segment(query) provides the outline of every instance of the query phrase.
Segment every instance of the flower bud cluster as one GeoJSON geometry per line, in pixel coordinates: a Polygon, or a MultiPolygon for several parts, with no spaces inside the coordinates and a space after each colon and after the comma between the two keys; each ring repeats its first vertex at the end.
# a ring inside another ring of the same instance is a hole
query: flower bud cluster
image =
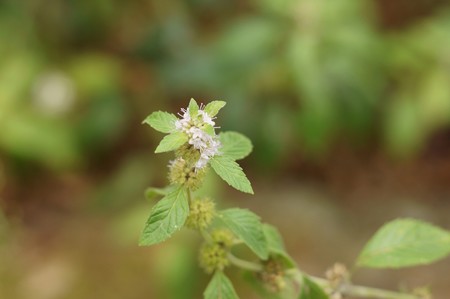
{"type": "Polygon", "coordinates": [[[215,123],[211,117],[200,106],[200,108],[195,115],[191,115],[189,108],[185,109],[182,109],[182,113],[178,114],[183,118],[177,120],[175,123],[175,128],[179,131],[186,133],[189,138],[188,144],[200,153],[195,165],[196,170],[203,169],[211,158],[219,153],[219,149],[221,144],[214,132],[214,127],[215,123]]]}
{"type": "Polygon", "coordinates": [[[211,234],[211,236],[214,242],[226,248],[230,248],[233,244],[235,241],[235,237],[231,231],[227,229],[215,229],[211,234]]]}
{"type": "Polygon", "coordinates": [[[211,238],[210,242],[205,242],[200,250],[199,261],[201,267],[208,273],[212,273],[217,270],[221,271],[230,264],[230,262],[227,256],[228,252],[233,244],[235,239],[234,235],[228,229],[224,229],[220,228],[215,230],[211,232],[211,238]]]}
{"type": "Polygon", "coordinates": [[[273,257],[272,257],[262,263],[264,267],[263,271],[259,273],[259,278],[263,281],[270,291],[277,293],[282,291],[286,287],[286,283],[284,275],[283,265],[280,261],[273,257]]]}
{"type": "Polygon", "coordinates": [[[208,198],[202,199],[197,199],[193,201],[190,205],[190,210],[189,215],[186,221],[186,226],[193,229],[202,230],[206,229],[211,223],[214,217],[215,213],[215,204],[212,200],[208,198]]]}
{"type": "Polygon", "coordinates": [[[217,270],[221,271],[230,264],[229,259],[228,261],[227,254],[228,250],[220,244],[216,243],[204,243],[200,250],[199,261],[200,265],[206,272],[210,274],[217,270]]]}
{"type": "Polygon", "coordinates": [[[192,190],[196,190],[200,187],[207,172],[207,167],[200,170],[196,170],[189,162],[189,161],[181,157],[179,157],[169,163],[169,173],[168,177],[171,184],[184,185],[192,190]]]}

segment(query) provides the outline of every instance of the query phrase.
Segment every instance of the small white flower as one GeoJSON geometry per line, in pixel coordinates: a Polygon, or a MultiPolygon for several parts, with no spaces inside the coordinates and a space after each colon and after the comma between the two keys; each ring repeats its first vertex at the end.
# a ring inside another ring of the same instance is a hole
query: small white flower
{"type": "Polygon", "coordinates": [[[184,130],[189,128],[189,123],[190,125],[191,120],[189,112],[189,109],[182,109],[183,114],[178,114],[183,118],[176,121],[175,124],[176,129],[180,131],[184,131],[184,130]]]}
{"type": "Polygon", "coordinates": [[[175,128],[179,131],[186,133],[189,137],[188,143],[192,145],[197,150],[200,152],[200,157],[195,166],[196,169],[200,169],[206,166],[209,160],[214,156],[218,154],[221,144],[216,135],[210,135],[201,129],[208,125],[214,127],[215,123],[212,117],[206,113],[201,105],[197,117],[191,118],[189,111],[189,109],[181,109],[182,113],[179,113],[180,118],[175,123],[175,128]]]}
{"type": "Polygon", "coordinates": [[[204,168],[207,164],[209,160],[210,159],[206,159],[202,157],[196,162],[195,167],[196,169],[200,169],[204,168]]]}
{"type": "Polygon", "coordinates": [[[183,119],[191,120],[190,119],[190,117],[189,108],[184,109],[183,107],[181,110],[183,113],[183,115],[179,114],[179,115],[183,117],[183,119]]]}
{"type": "Polygon", "coordinates": [[[204,123],[208,124],[214,127],[215,123],[211,117],[203,110],[199,110],[198,112],[200,116],[201,114],[204,123]]]}

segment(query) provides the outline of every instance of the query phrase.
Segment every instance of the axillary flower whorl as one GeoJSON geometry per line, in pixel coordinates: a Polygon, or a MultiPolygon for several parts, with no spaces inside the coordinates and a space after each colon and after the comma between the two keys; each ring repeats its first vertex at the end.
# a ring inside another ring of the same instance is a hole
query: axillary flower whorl
{"type": "Polygon", "coordinates": [[[201,154],[195,164],[195,169],[198,170],[204,168],[208,163],[211,158],[218,154],[221,144],[215,132],[215,122],[213,121],[215,117],[208,114],[204,109],[205,108],[202,104],[199,108],[196,103],[191,100],[189,107],[185,109],[183,108],[179,114],[180,118],[175,123],[176,130],[183,132],[188,136],[188,143],[201,154]]]}

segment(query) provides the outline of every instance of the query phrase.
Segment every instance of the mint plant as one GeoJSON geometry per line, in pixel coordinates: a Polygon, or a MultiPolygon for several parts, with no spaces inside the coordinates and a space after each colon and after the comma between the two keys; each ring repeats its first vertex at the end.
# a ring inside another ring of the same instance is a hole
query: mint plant
{"type": "MultiPolygon", "coordinates": [[[[157,146],[155,153],[174,151],[175,157],[169,164],[169,185],[164,189],[150,188],[147,192],[148,197],[163,196],[152,209],[141,236],[139,245],[146,246],[162,243],[183,227],[198,231],[204,240],[199,250],[199,266],[213,276],[204,292],[204,299],[239,299],[231,281],[224,272],[227,267],[234,266],[246,271],[249,279],[264,298],[311,299],[370,298],[391,299],[431,299],[431,293],[423,287],[408,293],[397,292],[355,285],[351,281],[351,274],[343,264],[336,264],[326,272],[325,278],[314,277],[300,270],[296,263],[285,250],[281,235],[275,227],[261,221],[260,217],[247,209],[233,208],[222,210],[216,208],[215,201],[208,197],[199,197],[196,192],[202,185],[207,174],[211,169],[232,187],[245,193],[253,194],[252,186],[242,169],[236,161],[245,158],[252,150],[252,143],[248,138],[238,132],[222,132],[216,135],[216,116],[226,103],[222,101],[213,101],[203,107],[192,98],[187,108],[180,111],[179,117],[170,113],[158,111],[151,114],[143,121],[159,132],[167,134],[157,146]],[[245,244],[255,256],[259,262],[245,260],[235,255],[234,247],[245,244]]],[[[352,269],[363,267],[374,268],[397,268],[428,264],[448,256],[450,252],[450,232],[422,221],[411,219],[396,219],[380,228],[362,250],[352,269]]]]}

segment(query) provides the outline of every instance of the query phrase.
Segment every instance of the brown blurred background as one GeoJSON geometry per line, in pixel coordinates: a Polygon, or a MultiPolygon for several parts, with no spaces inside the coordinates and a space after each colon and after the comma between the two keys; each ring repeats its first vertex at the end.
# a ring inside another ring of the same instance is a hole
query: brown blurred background
{"type": "MultiPolygon", "coordinates": [[[[249,207],[262,216],[263,220],[279,227],[288,248],[302,269],[319,276],[337,260],[351,266],[363,244],[382,223],[397,217],[417,217],[450,230],[450,4],[444,0],[259,0],[119,1],[97,0],[2,0],[0,10],[0,299],[142,298],[175,299],[199,298],[209,278],[196,268],[197,237],[189,232],[178,233],[172,240],[151,248],[139,248],[136,243],[152,205],[143,195],[147,186],[165,186],[168,155],[156,155],[152,152],[162,136],[140,122],[155,109],[176,113],[193,97],[204,104],[211,100],[227,100],[217,122],[225,130],[235,130],[250,136],[255,146],[253,154],[241,163],[256,189],[253,198],[234,191],[212,176],[207,187],[227,206],[249,207]]],[[[448,259],[430,266],[394,271],[358,270],[354,282],[395,289],[430,285],[436,298],[448,298],[450,263],[448,259]]],[[[241,298],[259,298],[240,279],[240,272],[229,271],[241,298]]]]}

